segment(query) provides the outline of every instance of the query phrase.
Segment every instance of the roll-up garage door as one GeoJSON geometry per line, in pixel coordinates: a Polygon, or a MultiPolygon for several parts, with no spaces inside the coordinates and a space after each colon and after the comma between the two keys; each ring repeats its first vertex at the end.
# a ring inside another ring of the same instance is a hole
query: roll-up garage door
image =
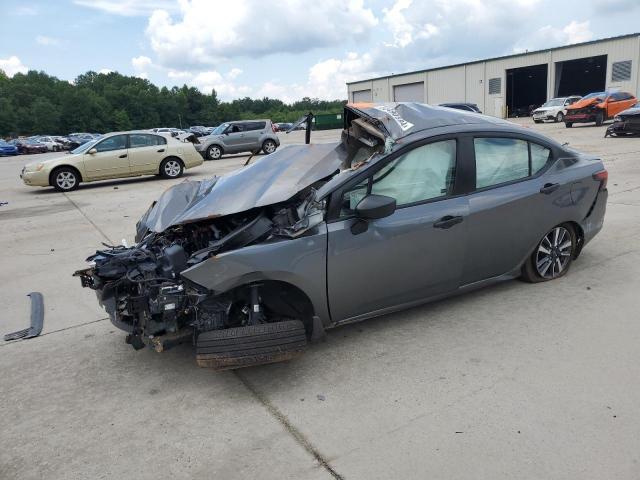
{"type": "Polygon", "coordinates": [[[424,103],[424,82],[418,82],[414,83],[400,85],[393,86],[394,101],[401,102],[419,102],[424,103]]]}
{"type": "Polygon", "coordinates": [[[366,90],[354,91],[352,95],[353,95],[353,100],[351,100],[355,103],[362,102],[372,102],[372,92],[370,88],[366,90]]]}

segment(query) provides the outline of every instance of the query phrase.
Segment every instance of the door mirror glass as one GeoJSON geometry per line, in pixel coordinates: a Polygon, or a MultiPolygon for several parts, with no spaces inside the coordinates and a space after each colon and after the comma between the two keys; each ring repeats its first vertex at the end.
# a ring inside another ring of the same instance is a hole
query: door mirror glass
{"type": "Polygon", "coordinates": [[[366,220],[373,220],[387,217],[394,213],[396,209],[396,201],[394,198],[382,195],[371,194],[364,197],[357,205],[355,211],[357,217],[366,220]]]}

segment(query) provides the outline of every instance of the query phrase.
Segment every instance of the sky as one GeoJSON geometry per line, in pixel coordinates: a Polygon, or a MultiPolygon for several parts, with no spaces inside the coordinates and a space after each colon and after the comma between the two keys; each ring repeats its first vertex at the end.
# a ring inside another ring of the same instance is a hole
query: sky
{"type": "Polygon", "coordinates": [[[292,102],[306,96],[323,99],[347,99],[346,82],[378,76],[587,41],[640,31],[640,0],[303,0],[59,0],[37,1],[0,0],[0,68],[9,75],[33,69],[70,81],[89,70],[100,72],[115,71],[148,79],[158,86],[190,85],[208,94],[214,88],[223,101],[247,96],[261,98],[266,96],[292,102]]]}

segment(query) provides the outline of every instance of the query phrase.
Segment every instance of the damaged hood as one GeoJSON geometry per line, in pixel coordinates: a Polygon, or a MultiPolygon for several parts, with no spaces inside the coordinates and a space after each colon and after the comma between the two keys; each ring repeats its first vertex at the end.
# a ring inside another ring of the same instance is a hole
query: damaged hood
{"type": "Polygon", "coordinates": [[[270,205],[288,200],[307,187],[339,170],[342,162],[348,155],[341,142],[327,144],[293,145],[284,147],[273,153],[254,160],[250,165],[225,175],[200,181],[185,181],[166,190],[141,218],[137,226],[137,242],[149,231],[159,233],[174,225],[189,223],[247,211],[253,208],[270,205]]]}
{"type": "Polygon", "coordinates": [[[345,120],[356,117],[360,117],[366,119],[394,141],[413,133],[424,130],[439,127],[464,124],[509,124],[506,121],[473,112],[465,111],[413,102],[393,102],[391,103],[352,103],[345,106],[345,120]]]}

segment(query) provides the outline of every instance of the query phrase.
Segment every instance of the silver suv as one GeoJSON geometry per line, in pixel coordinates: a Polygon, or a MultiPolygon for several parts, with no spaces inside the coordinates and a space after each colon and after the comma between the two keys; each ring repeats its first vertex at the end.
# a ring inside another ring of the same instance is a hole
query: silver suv
{"type": "Polygon", "coordinates": [[[256,152],[261,150],[266,154],[274,153],[280,143],[278,137],[274,131],[271,120],[253,120],[249,121],[237,121],[224,123],[215,128],[210,135],[199,138],[199,143],[194,146],[205,159],[216,160],[227,154],[246,152],[256,152]]]}

